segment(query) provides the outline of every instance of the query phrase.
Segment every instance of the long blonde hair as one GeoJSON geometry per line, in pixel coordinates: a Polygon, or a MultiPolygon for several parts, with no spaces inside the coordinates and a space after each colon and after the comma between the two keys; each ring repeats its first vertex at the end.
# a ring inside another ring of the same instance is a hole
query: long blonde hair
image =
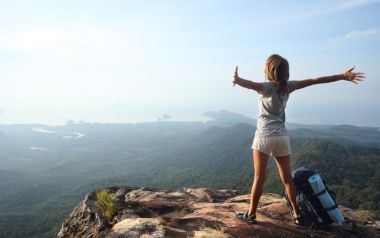
{"type": "Polygon", "coordinates": [[[288,90],[287,83],[289,79],[289,65],[288,61],[284,58],[277,54],[274,54],[269,56],[266,62],[265,69],[265,74],[267,79],[272,82],[276,87],[278,93],[283,94],[287,94],[288,90]]]}

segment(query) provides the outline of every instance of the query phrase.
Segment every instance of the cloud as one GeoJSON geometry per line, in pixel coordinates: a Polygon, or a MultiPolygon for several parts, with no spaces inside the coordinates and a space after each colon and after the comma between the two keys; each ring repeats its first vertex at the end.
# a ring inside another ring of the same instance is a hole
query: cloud
{"type": "Polygon", "coordinates": [[[366,6],[378,3],[380,2],[380,0],[341,0],[336,4],[330,4],[330,0],[329,2],[329,6],[327,8],[323,8],[312,12],[306,13],[303,15],[312,17],[321,15],[330,14],[338,12],[347,11],[352,9],[366,6]]]}
{"type": "Polygon", "coordinates": [[[4,25],[0,27],[0,51],[13,52],[40,57],[44,59],[62,60],[68,62],[103,62],[109,59],[113,59],[116,57],[122,57],[123,59],[138,60],[144,56],[150,55],[146,52],[153,48],[151,44],[153,38],[152,33],[145,32],[141,29],[139,29],[134,26],[117,29],[91,25],[81,26],[64,26],[51,28],[47,27],[22,25],[4,25]]]}
{"type": "Polygon", "coordinates": [[[379,36],[380,30],[378,29],[369,29],[365,30],[354,30],[347,33],[343,35],[330,38],[327,40],[327,44],[320,49],[325,49],[339,46],[343,44],[355,41],[361,41],[375,38],[375,37],[379,36]]]}
{"type": "Polygon", "coordinates": [[[379,0],[347,0],[349,1],[346,0],[342,1],[341,2],[338,6],[338,8],[343,10],[348,9],[364,6],[369,5],[380,2],[379,0]]]}
{"type": "Polygon", "coordinates": [[[367,37],[368,36],[373,35],[379,32],[377,29],[368,29],[370,30],[361,31],[357,31],[357,30],[349,32],[350,33],[345,34],[342,38],[348,39],[359,38],[367,37]]]}
{"type": "Polygon", "coordinates": [[[275,25],[294,22],[303,21],[309,18],[318,17],[322,16],[350,10],[356,8],[372,5],[380,2],[380,0],[340,0],[333,3],[329,0],[326,7],[315,8],[312,10],[306,10],[301,13],[295,14],[286,15],[281,17],[275,18],[270,19],[272,20],[267,20],[260,26],[266,26],[264,27],[275,25]]]}

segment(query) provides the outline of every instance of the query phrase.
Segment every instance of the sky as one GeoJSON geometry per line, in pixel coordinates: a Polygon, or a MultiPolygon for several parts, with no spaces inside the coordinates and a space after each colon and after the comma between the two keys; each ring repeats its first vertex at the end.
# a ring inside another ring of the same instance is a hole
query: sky
{"type": "Polygon", "coordinates": [[[195,0],[191,1],[127,1],[106,0],[26,1],[1,1],[0,16],[0,124],[24,123],[63,124],[68,120],[91,122],[138,122],[155,121],[169,114],[171,121],[206,120],[201,114],[206,111],[224,109],[256,118],[258,97],[255,91],[232,85],[234,67],[239,64],[239,75],[249,80],[260,82],[264,81],[263,69],[266,58],[275,52],[288,59],[290,66],[290,81],[342,73],[354,65],[358,71],[366,72],[366,80],[358,85],[345,81],[313,86],[292,93],[287,105],[287,121],[308,124],[349,124],[363,126],[380,126],[380,0],[268,1],[195,0]]]}

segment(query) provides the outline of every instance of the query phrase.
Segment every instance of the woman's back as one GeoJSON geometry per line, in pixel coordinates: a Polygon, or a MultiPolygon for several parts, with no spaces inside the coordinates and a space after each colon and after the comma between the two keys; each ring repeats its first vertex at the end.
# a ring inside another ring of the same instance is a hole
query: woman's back
{"type": "Polygon", "coordinates": [[[255,136],[259,137],[272,136],[283,136],[287,135],[287,131],[285,127],[285,113],[286,103],[288,99],[290,93],[294,91],[297,87],[297,81],[288,81],[288,87],[287,93],[279,93],[274,84],[270,82],[265,82],[261,84],[263,89],[260,93],[259,104],[259,114],[257,122],[257,128],[255,136]]]}

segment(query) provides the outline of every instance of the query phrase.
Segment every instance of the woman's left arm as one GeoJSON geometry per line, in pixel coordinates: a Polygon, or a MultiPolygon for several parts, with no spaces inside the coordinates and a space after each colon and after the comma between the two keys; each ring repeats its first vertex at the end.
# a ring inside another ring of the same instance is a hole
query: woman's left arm
{"type": "Polygon", "coordinates": [[[356,84],[361,81],[365,78],[365,74],[361,72],[353,72],[354,68],[353,66],[352,68],[346,71],[345,73],[336,75],[326,76],[320,77],[313,79],[299,80],[298,83],[297,89],[301,89],[312,85],[325,83],[329,83],[341,80],[344,80],[352,82],[356,84]]]}

